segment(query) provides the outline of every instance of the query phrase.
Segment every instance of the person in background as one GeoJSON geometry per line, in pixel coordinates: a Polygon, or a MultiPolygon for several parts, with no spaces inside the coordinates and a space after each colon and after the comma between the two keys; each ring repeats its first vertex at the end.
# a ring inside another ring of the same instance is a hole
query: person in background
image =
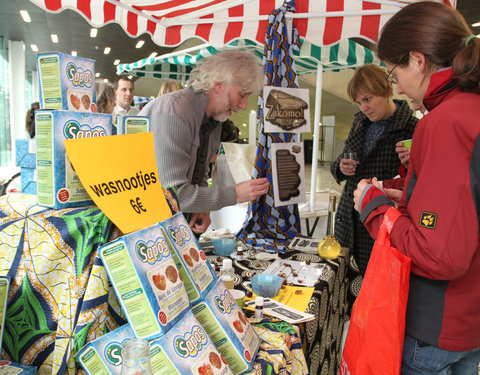
{"type": "Polygon", "coordinates": [[[227,120],[233,111],[246,110],[249,95],[259,90],[262,85],[262,71],[253,53],[242,51],[228,51],[219,53],[203,60],[201,64],[193,69],[186,89],[160,96],[147,104],[139,115],[150,116],[155,146],[155,151],[159,178],[163,186],[174,186],[177,190],[180,208],[185,214],[194,233],[198,235],[204,232],[210,224],[210,211],[217,210],[223,207],[256,199],[265,194],[269,183],[267,178],[251,179],[233,186],[223,187],[208,187],[208,165],[219,149],[222,128],[221,123],[227,120]]]}
{"type": "Polygon", "coordinates": [[[164,94],[180,90],[184,89],[183,88],[182,84],[176,80],[175,81],[174,79],[163,82],[159,90],[158,96],[164,95],[164,94]]]}
{"type": "MultiPolygon", "coordinates": [[[[340,201],[335,220],[335,236],[342,246],[349,248],[357,266],[358,270],[353,267],[348,276],[351,280],[365,273],[374,242],[364,227],[353,205],[353,194],[358,182],[362,179],[378,175],[381,180],[391,179],[399,173],[400,161],[395,150],[395,145],[398,141],[411,138],[417,121],[406,100],[392,100],[393,91],[391,83],[387,79],[387,74],[385,70],[377,65],[368,64],[357,69],[348,86],[348,93],[350,97],[359,107],[360,111],[355,114],[353,124],[345,143],[344,149],[331,166],[331,174],[338,183],[347,180],[340,201]],[[356,154],[356,160],[345,159],[343,155],[347,152],[352,152],[356,154]]],[[[357,293],[353,293],[348,299],[354,299],[357,293]]]]}
{"type": "Polygon", "coordinates": [[[134,116],[138,114],[139,110],[131,105],[133,101],[134,97],[134,84],[132,80],[125,76],[118,76],[114,81],[114,86],[116,102],[114,103],[116,104],[112,113],[114,119],[118,116],[134,116]]]}
{"type": "Polygon", "coordinates": [[[104,113],[111,114],[114,109],[116,100],[114,87],[109,81],[105,82],[105,81],[101,79],[97,79],[95,82],[96,86],[96,97],[97,113],[104,113]]]}
{"type": "Polygon", "coordinates": [[[39,102],[34,102],[31,104],[31,108],[27,110],[26,117],[26,124],[25,128],[30,138],[33,139],[35,136],[35,111],[39,109],[40,107],[39,102]]]}
{"type": "MultiPolygon", "coordinates": [[[[404,93],[417,102],[423,102],[429,113],[420,120],[413,136],[408,173],[398,208],[402,214],[393,225],[391,232],[391,245],[411,259],[411,275],[406,317],[406,333],[403,348],[402,375],[426,374],[477,375],[480,358],[480,224],[480,41],[472,34],[468,25],[458,11],[441,3],[419,2],[404,7],[385,24],[378,45],[378,56],[385,63],[392,81],[396,83],[398,94],[404,93]]],[[[354,195],[355,207],[371,235],[376,237],[386,210],[394,204],[379,186],[377,178],[360,180],[354,195]]]]}

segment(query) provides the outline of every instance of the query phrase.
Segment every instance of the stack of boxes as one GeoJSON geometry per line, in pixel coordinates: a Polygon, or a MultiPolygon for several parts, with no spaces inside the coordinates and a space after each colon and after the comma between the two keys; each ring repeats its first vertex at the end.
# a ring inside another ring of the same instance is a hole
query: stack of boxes
{"type": "Polygon", "coordinates": [[[99,249],[99,253],[129,323],[88,344],[77,353],[77,358],[88,374],[120,374],[123,359],[119,355],[122,343],[129,338],[141,338],[149,340],[152,369],[154,374],[240,374],[251,370],[260,344],[260,340],[241,309],[212,269],[182,213],[181,212],[155,225],[125,235],[99,249]]]}
{"type": "MultiPolygon", "coordinates": [[[[141,338],[149,340],[153,374],[211,374],[216,375],[241,374],[251,369],[260,344],[260,340],[242,311],[221,281],[217,277],[181,212],[163,222],[123,236],[99,249],[99,254],[128,321],[125,325],[89,343],[77,353],[76,358],[89,374],[120,374],[122,362],[121,349],[122,343],[129,338],[141,338]]],[[[105,136],[112,135],[112,115],[96,114],[94,61],[54,52],[36,55],[40,82],[40,110],[35,112],[36,139],[17,141],[17,162],[22,168],[22,189],[25,175],[25,192],[36,193],[39,205],[55,208],[73,207],[93,204],[66,155],[64,139],[105,136]]],[[[149,117],[130,116],[120,119],[119,134],[129,134],[150,131],[149,117]]]]}
{"type": "Polygon", "coordinates": [[[64,140],[112,135],[112,116],[108,114],[96,114],[95,75],[94,60],[53,52],[37,54],[37,67],[39,76],[40,98],[40,109],[35,114],[37,169],[37,200],[39,205],[55,208],[75,207],[93,204],[87,192],[83,187],[66,154],[64,140]]]}

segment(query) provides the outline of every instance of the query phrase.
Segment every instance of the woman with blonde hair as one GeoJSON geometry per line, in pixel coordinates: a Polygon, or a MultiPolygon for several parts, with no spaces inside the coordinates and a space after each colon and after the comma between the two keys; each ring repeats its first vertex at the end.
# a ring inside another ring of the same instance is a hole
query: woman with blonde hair
{"type": "Polygon", "coordinates": [[[164,94],[176,91],[183,89],[183,87],[179,81],[171,79],[173,80],[164,81],[162,84],[159,91],[158,96],[164,95],[164,94]]]}

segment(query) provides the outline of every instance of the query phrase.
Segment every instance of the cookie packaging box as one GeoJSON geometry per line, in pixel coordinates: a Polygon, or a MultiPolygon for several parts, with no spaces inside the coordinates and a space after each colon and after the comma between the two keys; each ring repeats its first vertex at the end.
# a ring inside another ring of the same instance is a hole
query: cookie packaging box
{"type": "Polygon", "coordinates": [[[37,54],[37,69],[39,77],[39,86],[40,108],[45,109],[55,109],[82,112],[96,112],[95,77],[94,60],[69,55],[57,52],[50,52],[37,54]]]}
{"type": "Polygon", "coordinates": [[[210,264],[206,259],[206,255],[200,247],[183,214],[180,212],[175,215],[161,222],[170,242],[173,246],[172,254],[174,258],[188,294],[191,303],[194,303],[205,296],[208,291],[214,284],[217,279],[216,275],[210,264]]]}
{"type": "Polygon", "coordinates": [[[32,366],[24,365],[6,360],[0,360],[0,375],[33,375],[37,374],[37,370],[36,367],[32,366]]]}
{"type": "Polygon", "coordinates": [[[163,371],[158,374],[177,374],[182,375],[186,374],[207,375],[227,375],[232,373],[229,367],[202,326],[197,320],[190,310],[166,335],[151,341],[150,350],[152,354],[161,351],[165,352],[163,371]]]}
{"type": "Polygon", "coordinates": [[[192,307],[192,312],[204,328],[229,366],[233,373],[238,374],[244,373],[252,368],[260,343],[259,337],[251,326],[249,321],[230,293],[221,280],[218,280],[204,298],[192,307]]]}
{"type": "Polygon", "coordinates": [[[99,253],[124,312],[137,338],[150,339],[163,335],[189,310],[189,302],[185,288],[170,251],[170,247],[161,226],[157,224],[123,236],[100,248],[99,253]]]}
{"type": "Polygon", "coordinates": [[[107,114],[85,113],[55,110],[39,110],[35,112],[36,136],[37,184],[37,194],[38,204],[56,209],[70,207],[85,206],[93,203],[74,170],[67,156],[64,143],[64,139],[70,139],[105,136],[112,135],[112,128],[111,115],[107,114]]]}
{"type": "Polygon", "coordinates": [[[121,116],[120,119],[121,119],[120,124],[117,124],[118,130],[118,134],[132,134],[149,132],[151,131],[150,122],[150,117],[146,116],[121,116]]]}

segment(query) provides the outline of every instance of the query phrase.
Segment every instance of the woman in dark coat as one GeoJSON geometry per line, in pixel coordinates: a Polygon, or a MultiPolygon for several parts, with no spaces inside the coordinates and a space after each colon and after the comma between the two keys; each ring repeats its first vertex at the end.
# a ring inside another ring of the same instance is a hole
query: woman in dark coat
{"type": "Polygon", "coordinates": [[[392,179],[399,174],[400,160],[395,150],[395,144],[399,141],[412,138],[417,119],[405,100],[392,100],[393,90],[388,80],[386,71],[377,65],[369,64],[357,69],[353,77],[348,84],[348,93],[352,100],[359,105],[360,111],[355,114],[353,124],[345,144],[345,148],[331,166],[331,173],[338,183],[347,180],[340,201],[335,220],[335,236],[342,246],[350,249],[360,272],[363,276],[366,269],[374,242],[369,234],[359,219],[358,213],[354,210],[353,193],[361,179],[376,177],[380,180],[392,179]],[[353,161],[343,157],[346,152],[355,153],[357,161],[353,161]]]}

